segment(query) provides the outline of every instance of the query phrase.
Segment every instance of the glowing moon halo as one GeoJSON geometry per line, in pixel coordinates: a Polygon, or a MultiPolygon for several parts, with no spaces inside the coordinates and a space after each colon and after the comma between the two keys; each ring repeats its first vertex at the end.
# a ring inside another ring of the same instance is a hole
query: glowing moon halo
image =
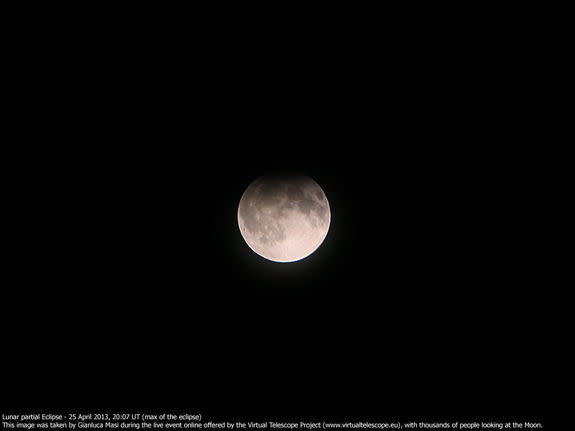
{"type": "Polygon", "coordinates": [[[241,197],[238,209],[238,223],[242,236],[250,248],[259,255],[271,261],[284,263],[298,261],[312,254],[323,242],[329,229],[331,218],[329,203],[321,187],[311,178],[301,175],[262,176],[250,184],[241,197]]]}

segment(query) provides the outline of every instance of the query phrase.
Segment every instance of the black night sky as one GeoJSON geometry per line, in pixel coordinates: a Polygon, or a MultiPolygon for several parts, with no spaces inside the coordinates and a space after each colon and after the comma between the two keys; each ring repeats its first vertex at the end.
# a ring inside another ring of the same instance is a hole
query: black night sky
{"type": "MultiPolygon", "coordinates": [[[[205,414],[276,418],[297,416],[384,417],[541,415],[544,379],[541,363],[546,348],[543,323],[532,310],[541,305],[540,269],[532,260],[533,238],[526,235],[538,185],[534,151],[516,132],[528,126],[516,107],[522,96],[514,87],[518,58],[480,49],[489,39],[452,42],[413,35],[391,43],[322,49],[320,54],[271,55],[271,51],[209,56],[208,51],[182,56],[175,47],[124,50],[108,40],[84,41],[81,52],[72,48],[48,56],[52,65],[74,64],[76,72],[52,77],[60,89],[40,88],[45,114],[28,134],[45,145],[23,144],[13,158],[22,201],[17,229],[22,239],[12,255],[17,271],[14,293],[3,305],[2,321],[5,352],[14,382],[10,406],[201,409],[205,414]],[[329,199],[333,219],[324,244],[307,259],[291,264],[276,264],[259,257],[246,246],[237,227],[236,210],[244,189],[259,175],[285,169],[300,171],[319,183],[329,199]],[[108,53],[90,51],[100,43],[112,47],[108,53]]],[[[232,40],[222,46],[235,52],[232,40]]]]}

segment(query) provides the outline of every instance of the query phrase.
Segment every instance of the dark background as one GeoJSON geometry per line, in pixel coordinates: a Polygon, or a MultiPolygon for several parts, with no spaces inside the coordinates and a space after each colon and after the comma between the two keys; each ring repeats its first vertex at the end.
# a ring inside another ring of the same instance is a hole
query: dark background
{"type": "Polygon", "coordinates": [[[33,121],[23,124],[12,158],[16,245],[9,261],[15,273],[3,308],[2,322],[10,407],[193,408],[208,416],[385,418],[402,417],[543,417],[546,343],[541,268],[533,256],[538,238],[532,227],[539,210],[541,163],[534,124],[526,115],[533,92],[525,93],[525,72],[534,44],[527,34],[479,27],[465,33],[469,20],[450,27],[388,19],[385,26],[375,23],[342,33],[320,33],[313,39],[266,41],[265,32],[239,39],[216,31],[197,34],[195,28],[164,25],[161,31],[108,29],[78,33],[85,21],[29,40],[35,67],[28,68],[25,108],[34,111],[33,121]],[[332,224],[324,244],[306,260],[290,264],[271,263],[252,252],[242,239],[235,219],[239,198],[249,183],[264,172],[289,168],[309,175],[323,187],[331,206],[332,224]]]}

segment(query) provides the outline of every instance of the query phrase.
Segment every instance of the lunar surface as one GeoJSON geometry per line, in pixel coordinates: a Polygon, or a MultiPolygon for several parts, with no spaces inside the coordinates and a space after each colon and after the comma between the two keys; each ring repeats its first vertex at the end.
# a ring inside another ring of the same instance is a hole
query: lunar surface
{"type": "Polygon", "coordinates": [[[241,234],[248,245],[258,255],[275,262],[292,262],[300,260],[310,255],[319,247],[326,237],[330,224],[330,208],[327,198],[320,186],[309,177],[298,175],[279,175],[258,178],[248,186],[241,198],[238,210],[238,222],[241,234]]]}

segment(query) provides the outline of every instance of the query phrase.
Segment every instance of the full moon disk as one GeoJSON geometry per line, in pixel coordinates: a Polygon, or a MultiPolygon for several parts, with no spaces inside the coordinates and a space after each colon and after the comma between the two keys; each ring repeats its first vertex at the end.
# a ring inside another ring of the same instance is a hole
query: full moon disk
{"type": "Polygon", "coordinates": [[[250,248],[259,255],[269,260],[277,262],[292,262],[300,260],[312,254],[321,244],[327,235],[331,218],[329,203],[321,187],[309,177],[299,175],[262,176],[248,186],[241,198],[238,210],[238,222],[241,234],[250,248]]]}

